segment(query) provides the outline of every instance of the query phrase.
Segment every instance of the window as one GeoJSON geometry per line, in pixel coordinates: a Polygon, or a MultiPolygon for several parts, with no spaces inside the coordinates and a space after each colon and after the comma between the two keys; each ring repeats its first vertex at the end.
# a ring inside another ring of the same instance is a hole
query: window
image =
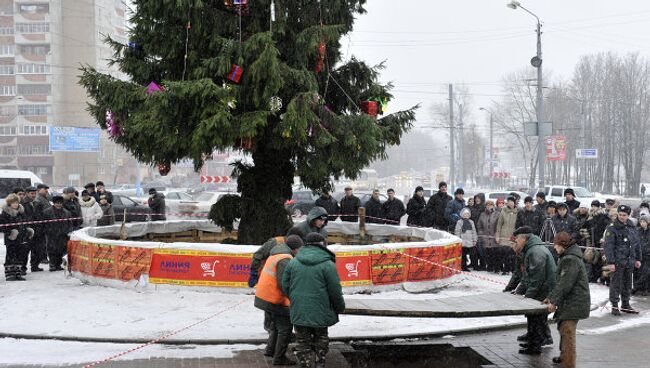
{"type": "Polygon", "coordinates": [[[0,27],[0,35],[10,35],[14,34],[14,31],[13,27],[0,27]]]}
{"type": "Polygon", "coordinates": [[[49,4],[20,4],[19,7],[19,12],[23,14],[45,14],[49,13],[49,4]]]}
{"type": "Polygon", "coordinates": [[[16,86],[14,85],[0,85],[0,96],[15,96],[16,94],[16,86]]]}
{"type": "Polygon", "coordinates": [[[47,175],[49,172],[48,168],[46,167],[38,167],[36,171],[36,175],[41,176],[47,175]]]}
{"type": "Polygon", "coordinates": [[[16,132],[17,130],[15,126],[0,126],[0,136],[12,136],[16,135],[16,132]]]}
{"type": "Polygon", "coordinates": [[[562,188],[552,188],[551,195],[553,197],[561,197],[563,196],[563,192],[562,188]]]}
{"type": "Polygon", "coordinates": [[[15,28],[16,32],[21,33],[45,33],[50,31],[50,22],[40,22],[38,23],[16,23],[15,28]]]}
{"type": "Polygon", "coordinates": [[[1,147],[0,148],[0,156],[15,156],[16,154],[16,147],[14,146],[3,146],[1,147]]]}
{"type": "Polygon", "coordinates": [[[22,145],[18,148],[20,148],[20,154],[23,155],[41,155],[48,154],[49,150],[49,149],[48,145],[32,145],[28,144],[26,145],[22,145]]]}
{"type": "Polygon", "coordinates": [[[26,125],[22,127],[22,131],[23,135],[47,135],[47,126],[41,125],[26,125]]]}
{"type": "Polygon", "coordinates": [[[28,116],[40,116],[47,115],[48,111],[48,105],[19,105],[18,108],[18,113],[19,115],[28,116]]]}
{"type": "Polygon", "coordinates": [[[181,200],[189,201],[193,200],[192,196],[186,193],[181,192],[177,193],[179,194],[181,200]]]}
{"type": "Polygon", "coordinates": [[[42,63],[16,63],[17,74],[50,74],[50,65],[42,63]]]}
{"type": "Polygon", "coordinates": [[[4,106],[0,105],[0,116],[12,116],[16,115],[16,111],[15,106],[4,106]]]}
{"type": "Polygon", "coordinates": [[[0,198],[4,198],[10,194],[16,188],[25,188],[32,185],[31,179],[27,178],[19,178],[5,177],[0,179],[0,198]]]}
{"type": "Polygon", "coordinates": [[[14,66],[12,65],[0,65],[0,75],[13,75],[15,72],[14,66]]]}
{"type": "Polygon", "coordinates": [[[10,45],[2,44],[4,45],[0,45],[0,56],[14,56],[15,52],[15,45],[10,45]]]}
{"type": "Polygon", "coordinates": [[[43,55],[47,55],[50,51],[50,45],[20,45],[19,48],[21,54],[43,55]]]}
{"type": "Polygon", "coordinates": [[[180,198],[177,192],[171,192],[167,194],[166,198],[172,200],[179,200],[180,198]]]}
{"type": "Polygon", "coordinates": [[[26,96],[37,95],[51,95],[51,85],[47,84],[19,84],[17,87],[18,94],[26,96]]]}

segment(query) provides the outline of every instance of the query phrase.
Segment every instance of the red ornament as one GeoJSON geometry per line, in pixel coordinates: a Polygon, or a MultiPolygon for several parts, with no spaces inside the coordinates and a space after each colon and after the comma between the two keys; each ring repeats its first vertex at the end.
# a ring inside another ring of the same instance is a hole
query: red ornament
{"type": "Polygon", "coordinates": [[[226,77],[231,81],[235,83],[239,83],[240,80],[243,73],[243,68],[235,64],[232,64],[230,72],[228,73],[226,77]]]}
{"type": "Polygon", "coordinates": [[[324,66],[326,48],[325,44],[321,41],[319,44],[319,50],[318,48],[319,56],[315,70],[316,73],[320,73],[322,70],[324,66]]]}
{"type": "Polygon", "coordinates": [[[238,148],[246,150],[248,150],[252,148],[252,139],[253,138],[249,137],[238,138],[235,144],[235,147],[238,148]]]}
{"type": "Polygon", "coordinates": [[[378,103],[375,101],[362,101],[360,105],[362,111],[367,114],[371,116],[376,117],[378,114],[378,103]]]}
{"type": "Polygon", "coordinates": [[[166,161],[167,162],[159,162],[157,165],[158,171],[161,176],[167,176],[171,169],[171,165],[170,163],[166,161]]]}

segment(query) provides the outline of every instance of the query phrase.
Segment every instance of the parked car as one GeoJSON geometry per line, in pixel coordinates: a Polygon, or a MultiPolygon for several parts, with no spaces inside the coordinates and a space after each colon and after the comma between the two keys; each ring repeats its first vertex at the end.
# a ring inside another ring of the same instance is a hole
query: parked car
{"type": "Polygon", "coordinates": [[[113,202],[112,204],[115,215],[115,223],[122,222],[124,218],[124,210],[126,209],[127,215],[126,222],[140,222],[149,221],[151,211],[148,205],[141,204],[126,196],[117,194],[119,195],[113,195],[113,202]]]}
{"type": "MultiPolygon", "coordinates": [[[[179,206],[181,203],[192,202],[194,201],[192,196],[183,190],[170,190],[166,191],[158,191],[165,196],[166,212],[169,213],[176,213],[180,212],[179,206]]],[[[135,201],[143,204],[148,206],[148,196],[141,197],[130,197],[135,201]]]]}
{"type": "MultiPolygon", "coordinates": [[[[353,193],[354,195],[360,199],[361,206],[364,206],[369,199],[371,198],[372,194],[372,192],[360,191],[358,191],[353,193]]],[[[344,196],[346,194],[343,192],[338,192],[340,193],[336,193],[332,196],[337,200],[338,204],[344,196]]],[[[384,203],[388,198],[385,194],[381,193],[380,194],[380,203],[384,203]]]]}
{"type": "Polygon", "coordinates": [[[231,195],[240,195],[236,192],[203,192],[196,196],[193,200],[189,201],[180,201],[178,204],[178,212],[182,214],[208,214],[212,205],[218,201],[222,196],[230,194],[231,195]]]}
{"type": "MultiPolygon", "coordinates": [[[[520,197],[518,205],[519,209],[524,207],[524,200],[529,194],[524,192],[514,191],[495,191],[493,192],[484,192],[486,200],[492,200],[496,202],[498,198],[499,199],[503,199],[505,201],[510,195],[510,193],[517,193],[520,197]]],[[[465,196],[466,200],[471,197],[465,196]]]]}
{"type": "Polygon", "coordinates": [[[577,186],[547,186],[542,190],[546,195],[546,200],[549,201],[561,202],[565,202],[564,191],[565,189],[570,188],[575,192],[576,200],[580,202],[580,207],[590,208],[592,200],[598,200],[602,203],[605,203],[606,198],[594,194],[586,188],[577,186]]]}
{"type": "Polygon", "coordinates": [[[319,195],[315,194],[310,190],[298,190],[293,192],[291,199],[285,202],[285,206],[291,215],[295,217],[299,217],[306,214],[315,206],[315,202],[319,197],[319,195]]]}

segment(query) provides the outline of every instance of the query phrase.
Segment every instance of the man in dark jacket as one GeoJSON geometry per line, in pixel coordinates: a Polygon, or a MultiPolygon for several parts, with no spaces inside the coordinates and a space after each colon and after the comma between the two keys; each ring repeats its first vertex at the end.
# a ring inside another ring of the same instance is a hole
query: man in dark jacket
{"type": "Polygon", "coordinates": [[[291,259],[298,253],[303,244],[302,239],[296,235],[290,235],[284,243],[278,244],[270,251],[270,255],[265,264],[255,294],[254,306],[265,312],[265,319],[269,318],[269,336],[264,356],[273,357],[273,365],[295,365],[296,361],[286,356],[287,348],[290,341],[293,327],[290,319],[289,300],[281,288],[284,272],[291,259]]]}
{"type": "Polygon", "coordinates": [[[608,265],[607,269],[612,272],[610,276],[609,297],[612,307],[611,314],[619,316],[621,311],[628,313],[639,313],[630,306],[630,299],[632,284],[632,277],[633,269],[641,267],[641,250],[637,231],[629,217],[631,210],[630,206],[623,205],[618,206],[618,216],[616,221],[608,226],[605,233],[605,244],[604,248],[608,265]],[[619,300],[622,300],[622,305],[619,311],[618,304],[619,300]]]}
{"type": "Polygon", "coordinates": [[[99,203],[102,195],[105,195],[107,200],[109,204],[113,204],[113,194],[109,191],[105,189],[105,184],[101,181],[97,181],[95,185],[96,185],[96,195],[95,200],[96,198],[97,203],[99,203]]]}
{"type": "Polygon", "coordinates": [[[340,206],[341,214],[346,216],[341,216],[341,220],[347,222],[354,222],[358,221],[358,210],[361,205],[360,199],[353,194],[353,189],[350,187],[345,187],[345,195],[340,201],[340,206]]]}
{"type": "Polygon", "coordinates": [[[166,221],[166,212],[165,197],[162,193],[158,193],[155,188],[150,188],[148,192],[150,196],[148,200],[148,205],[152,213],[151,217],[151,221],[166,221]]]}
{"type": "Polygon", "coordinates": [[[321,195],[315,202],[315,206],[321,207],[325,209],[329,215],[328,218],[329,221],[335,221],[340,213],[340,209],[337,202],[331,195],[328,191],[324,191],[321,195]]]}
{"type": "Polygon", "coordinates": [[[383,224],[385,221],[385,215],[383,211],[382,204],[379,198],[379,190],[373,190],[371,198],[365,203],[366,213],[366,223],[374,223],[383,224]]]}
{"type": "Polygon", "coordinates": [[[591,302],[589,287],[582,251],[568,233],[561,232],[556,235],[554,245],[556,251],[559,255],[560,259],[556,274],[556,285],[548,297],[543,302],[548,305],[548,312],[555,312],[554,318],[558,321],[557,326],[561,337],[560,346],[561,356],[552,359],[554,363],[562,363],[564,367],[576,367],[576,331],[578,320],[589,318],[591,302]]]}
{"type": "Polygon", "coordinates": [[[533,198],[529,196],[524,199],[524,209],[518,212],[516,221],[515,228],[519,228],[523,226],[527,226],[530,227],[535,235],[539,235],[542,227],[544,218],[539,211],[536,210],[533,206],[533,198]]]}
{"type": "MultiPolygon", "coordinates": [[[[40,272],[44,270],[39,267],[40,260],[34,245],[34,238],[39,231],[41,232],[39,224],[32,224],[28,225],[34,230],[34,236],[30,239],[28,239],[26,246],[22,253],[21,262],[21,272],[26,273],[28,261],[29,261],[32,272],[40,272]]],[[[36,221],[35,206],[34,200],[36,199],[36,188],[32,186],[25,188],[26,195],[21,202],[24,209],[24,220],[29,222],[36,221]]]]}
{"type": "Polygon", "coordinates": [[[426,206],[431,209],[433,218],[432,226],[437,229],[447,231],[449,227],[449,223],[445,217],[445,210],[447,206],[448,202],[452,200],[451,196],[447,194],[447,184],[444,182],[439,182],[439,189],[437,193],[431,196],[426,206]]]}
{"type": "Polygon", "coordinates": [[[76,191],[74,187],[68,187],[63,190],[63,194],[64,202],[63,207],[70,213],[71,221],[73,226],[73,230],[77,230],[80,229],[83,222],[81,206],[78,199],[76,195],[76,191]]]}
{"type": "Polygon", "coordinates": [[[328,233],[326,228],[328,220],[327,212],[324,208],[320,207],[314,207],[308,212],[306,220],[302,222],[295,226],[303,233],[302,238],[305,242],[308,234],[313,233],[318,233],[326,239],[327,239],[328,233]]]}
{"type": "Polygon", "coordinates": [[[63,270],[62,265],[63,258],[67,253],[68,234],[72,229],[72,225],[69,219],[72,215],[63,207],[64,199],[62,196],[54,196],[52,200],[54,205],[43,212],[44,220],[51,221],[45,224],[47,233],[48,245],[49,271],[51,272],[63,270]]]}
{"type": "Polygon", "coordinates": [[[0,229],[4,234],[4,244],[6,247],[5,261],[4,265],[6,281],[24,281],[22,268],[23,249],[27,247],[27,242],[34,236],[34,231],[25,224],[24,209],[20,202],[20,197],[16,194],[11,194],[7,196],[2,207],[2,212],[0,215],[0,223],[2,226],[0,229]]]}
{"type": "MultiPolygon", "coordinates": [[[[532,229],[525,226],[514,230],[515,241],[513,248],[518,258],[518,265],[515,269],[509,283],[503,291],[510,292],[540,301],[545,300],[555,286],[556,265],[552,255],[537,235],[532,234],[532,229]]],[[[526,335],[527,343],[521,344],[522,348],[518,353],[529,355],[541,355],[541,346],[550,343],[545,336],[545,332],[548,328],[547,314],[540,315],[527,315],[528,331],[526,335]]]]}
{"type": "Polygon", "coordinates": [[[306,243],[296,257],[290,261],[284,272],[282,283],[282,289],[291,301],[290,310],[291,322],[295,327],[297,344],[295,352],[301,367],[312,367],[312,352],[316,355],[316,368],[325,368],[325,358],[329,349],[328,328],[339,321],[338,314],[345,310],[345,304],[338,274],[336,269],[334,253],[327,249],[325,238],[318,234],[312,233],[307,236],[306,243]]]}
{"type": "Polygon", "coordinates": [[[549,204],[548,203],[545,198],[546,194],[543,192],[538,192],[535,199],[536,201],[535,210],[539,212],[543,219],[547,217],[547,209],[549,204]]]}
{"type": "Polygon", "coordinates": [[[424,192],[423,187],[417,186],[414,193],[412,198],[408,201],[406,211],[408,215],[407,222],[407,226],[426,226],[424,219],[425,212],[426,202],[424,198],[424,192]]]}
{"type": "Polygon", "coordinates": [[[395,197],[395,192],[392,188],[387,190],[388,199],[382,206],[383,213],[386,219],[386,223],[392,225],[399,225],[402,217],[406,214],[406,211],[403,202],[395,197]]]}
{"type": "Polygon", "coordinates": [[[93,182],[89,183],[84,186],[84,190],[86,190],[90,196],[95,198],[98,203],[99,199],[99,195],[96,190],[96,186],[93,182]]]}
{"type": "Polygon", "coordinates": [[[563,231],[568,233],[577,241],[579,237],[576,220],[574,216],[569,213],[568,205],[565,203],[558,203],[557,206],[557,214],[552,218],[554,229],[556,234],[563,231]]]}
{"type": "Polygon", "coordinates": [[[471,216],[471,220],[476,224],[478,223],[480,216],[485,210],[486,205],[485,194],[483,193],[477,193],[473,198],[474,202],[472,206],[470,206],[471,216]]]}
{"type": "Polygon", "coordinates": [[[576,200],[575,199],[575,194],[573,189],[571,188],[566,188],[564,191],[565,201],[566,199],[565,203],[568,207],[570,212],[571,213],[579,207],[580,207],[580,202],[576,200]]]}
{"type": "MultiPolygon", "coordinates": [[[[36,254],[37,265],[44,262],[49,264],[48,257],[48,241],[46,236],[47,230],[46,224],[41,224],[35,229],[36,233],[32,241],[33,246],[32,255],[36,254]]],[[[34,220],[39,221],[44,219],[44,211],[51,207],[50,201],[48,200],[49,192],[48,194],[49,186],[41,183],[37,185],[37,194],[34,200],[34,220]]],[[[33,268],[35,262],[31,262],[32,268],[33,268]]]]}
{"type": "Polygon", "coordinates": [[[457,222],[460,218],[460,211],[465,208],[464,191],[462,188],[457,188],[454,194],[455,196],[452,201],[448,202],[447,206],[445,210],[445,217],[450,226],[448,231],[453,232],[457,222]]]}

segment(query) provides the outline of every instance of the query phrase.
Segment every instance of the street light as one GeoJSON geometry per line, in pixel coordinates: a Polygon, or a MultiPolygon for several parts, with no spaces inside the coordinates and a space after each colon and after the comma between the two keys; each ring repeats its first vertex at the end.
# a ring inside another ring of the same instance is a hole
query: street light
{"type": "Polygon", "coordinates": [[[486,108],[480,106],[479,110],[488,112],[490,116],[490,126],[489,149],[489,175],[490,187],[493,188],[493,180],[492,176],[493,172],[493,157],[494,159],[493,150],[493,115],[492,111],[486,108]]]}
{"type": "Polygon", "coordinates": [[[541,22],[538,16],[521,5],[520,1],[513,0],[506,6],[514,10],[521,9],[536,18],[537,24],[536,32],[537,34],[537,55],[531,59],[531,65],[537,69],[537,77],[536,112],[538,127],[538,158],[539,180],[539,187],[542,188],[545,186],[545,169],[546,151],[544,142],[544,138],[541,134],[541,126],[543,118],[543,89],[542,66],[541,28],[541,22]]]}

